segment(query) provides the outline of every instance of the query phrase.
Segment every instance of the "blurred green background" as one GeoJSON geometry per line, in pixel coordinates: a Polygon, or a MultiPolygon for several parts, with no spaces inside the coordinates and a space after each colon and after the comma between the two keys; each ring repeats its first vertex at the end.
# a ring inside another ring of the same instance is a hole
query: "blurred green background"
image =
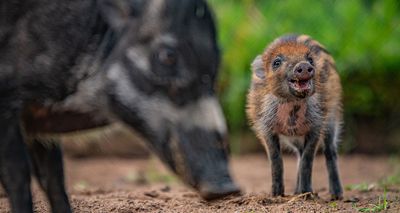
{"type": "Polygon", "coordinates": [[[395,0],[334,0],[287,0],[283,1],[271,0],[208,0],[216,15],[219,31],[219,39],[223,55],[223,60],[220,71],[218,89],[231,133],[231,145],[234,153],[241,153],[251,151],[260,150],[260,146],[247,125],[247,119],[245,113],[245,98],[250,80],[250,65],[255,56],[261,53],[267,45],[275,38],[288,33],[308,34],[321,43],[331,52],[336,61],[341,78],[344,90],[345,122],[344,132],[340,148],[341,152],[386,153],[400,153],[400,147],[400,2],[395,0]]]}

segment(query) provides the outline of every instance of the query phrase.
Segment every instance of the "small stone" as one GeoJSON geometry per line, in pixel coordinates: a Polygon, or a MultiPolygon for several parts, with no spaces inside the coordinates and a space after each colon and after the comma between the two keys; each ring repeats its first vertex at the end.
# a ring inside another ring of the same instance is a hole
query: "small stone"
{"type": "Polygon", "coordinates": [[[356,197],[350,197],[346,199],[345,198],[344,202],[349,202],[353,203],[361,201],[360,200],[360,199],[356,197]]]}
{"type": "Polygon", "coordinates": [[[159,195],[156,191],[152,191],[150,192],[145,192],[144,195],[154,198],[159,196],[159,195]]]}
{"type": "Polygon", "coordinates": [[[160,191],[164,192],[168,192],[172,189],[168,186],[165,186],[161,188],[160,191]]]}

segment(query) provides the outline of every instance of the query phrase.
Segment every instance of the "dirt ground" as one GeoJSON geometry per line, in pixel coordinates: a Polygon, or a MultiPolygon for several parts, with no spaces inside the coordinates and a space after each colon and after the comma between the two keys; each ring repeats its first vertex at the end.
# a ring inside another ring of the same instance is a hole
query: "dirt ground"
{"type": "MultiPolygon", "coordinates": [[[[210,202],[203,201],[194,191],[183,185],[175,176],[168,172],[156,158],[144,159],[112,158],[91,158],[75,159],[69,158],[65,159],[67,185],[74,212],[93,212],[98,213],[119,212],[123,213],[136,212],[275,212],[355,212],[360,211],[362,207],[373,208],[372,204],[379,204],[379,197],[384,197],[384,192],[381,188],[374,184],[392,174],[394,166],[389,157],[374,157],[359,155],[341,156],[339,163],[343,185],[348,186],[356,184],[371,191],[363,192],[356,190],[346,190],[342,201],[330,202],[327,187],[327,176],[324,161],[321,155],[317,157],[314,165],[313,182],[314,189],[319,195],[307,201],[301,196],[292,196],[295,182],[296,158],[289,156],[285,156],[285,180],[287,197],[273,198],[269,195],[270,181],[269,165],[265,155],[257,154],[255,155],[247,155],[233,158],[231,164],[234,178],[243,190],[243,195],[210,202]]],[[[386,192],[389,212],[400,212],[400,187],[391,186],[386,192]]],[[[45,198],[34,182],[34,206],[36,212],[49,212],[45,198]]],[[[5,193],[0,192],[0,212],[10,212],[9,206],[5,193]]]]}

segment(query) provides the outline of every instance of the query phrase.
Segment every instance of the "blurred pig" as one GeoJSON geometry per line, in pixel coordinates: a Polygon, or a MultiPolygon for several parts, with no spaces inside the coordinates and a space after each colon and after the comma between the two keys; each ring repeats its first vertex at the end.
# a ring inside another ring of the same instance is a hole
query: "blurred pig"
{"type": "Polygon", "coordinates": [[[203,198],[212,199],[238,192],[238,188],[233,182],[229,173],[225,138],[227,131],[224,117],[214,91],[214,87],[219,61],[219,53],[214,22],[209,9],[203,0],[44,0],[10,0],[0,2],[0,177],[9,197],[13,212],[32,212],[32,202],[30,188],[30,161],[33,172],[49,199],[53,212],[72,212],[64,187],[62,156],[58,143],[43,143],[41,135],[70,132],[101,126],[117,121],[121,121],[144,137],[152,150],[186,183],[198,190],[203,198]]]}

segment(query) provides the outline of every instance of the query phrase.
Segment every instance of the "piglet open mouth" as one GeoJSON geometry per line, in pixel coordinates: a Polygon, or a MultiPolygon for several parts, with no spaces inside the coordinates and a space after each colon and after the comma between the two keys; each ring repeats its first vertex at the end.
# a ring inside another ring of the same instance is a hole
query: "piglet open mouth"
{"type": "Polygon", "coordinates": [[[289,79],[289,86],[293,88],[295,90],[299,92],[308,91],[306,90],[311,90],[312,86],[313,83],[312,78],[305,78],[301,79],[289,79]]]}

